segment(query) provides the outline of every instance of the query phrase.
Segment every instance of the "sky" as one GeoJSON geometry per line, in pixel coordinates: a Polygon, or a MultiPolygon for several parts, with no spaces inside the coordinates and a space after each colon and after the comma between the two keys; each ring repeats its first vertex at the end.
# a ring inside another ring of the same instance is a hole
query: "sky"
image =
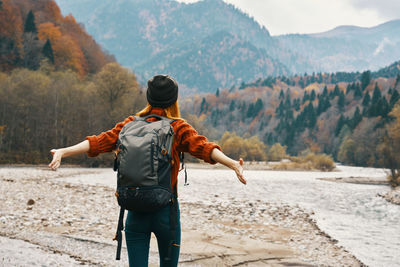
{"type": "MultiPolygon", "coordinates": [[[[400,0],[222,0],[225,2],[230,3],[242,10],[268,29],[271,35],[277,35],[293,33],[315,33],[327,31],[342,25],[351,25],[365,27],[370,27],[375,26],[393,19],[400,19],[400,0]]],[[[177,1],[189,3],[200,1],[198,0],[179,0],[177,1]]]]}

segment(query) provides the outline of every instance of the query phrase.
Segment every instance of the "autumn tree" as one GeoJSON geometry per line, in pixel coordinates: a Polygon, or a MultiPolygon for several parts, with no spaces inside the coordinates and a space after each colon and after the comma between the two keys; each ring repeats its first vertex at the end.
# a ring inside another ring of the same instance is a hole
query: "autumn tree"
{"type": "Polygon", "coordinates": [[[286,153],[287,146],[283,146],[279,143],[275,143],[268,151],[268,160],[273,161],[279,161],[283,159],[288,157],[288,155],[286,153]]]}
{"type": "Polygon", "coordinates": [[[395,186],[400,184],[400,104],[397,104],[390,113],[390,115],[394,120],[386,126],[387,133],[382,144],[379,145],[378,150],[381,155],[381,161],[384,166],[390,169],[391,173],[389,177],[391,184],[395,186]]]}
{"type": "Polygon", "coordinates": [[[382,136],[382,129],[380,130],[376,128],[377,124],[380,122],[380,118],[375,117],[362,120],[359,124],[355,129],[351,137],[356,143],[355,156],[355,165],[362,166],[375,166],[377,163],[377,153],[376,149],[378,145],[381,141],[380,137],[382,136]]]}
{"type": "Polygon", "coordinates": [[[23,55],[23,47],[22,43],[23,39],[22,37],[23,33],[23,23],[21,14],[17,11],[19,11],[15,6],[12,1],[6,0],[2,2],[2,7],[0,10],[0,71],[9,71],[15,67],[15,66],[20,64],[21,58],[23,55]]]}
{"type": "Polygon", "coordinates": [[[225,132],[221,139],[218,142],[220,145],[225,154],[233,158],[245,158],[246,154],[245,148],[244,141],[241,137],[237,136],[235,133],[225,132]]]}
{"type": "Polygon", "coordinates": [[[109,63],[94,77],[94,90],[99,98],[99,103],[97,103],[100,109],[104,112],[106,124],[110,128],[114,123],[121,120],[127,115],[135,112],[144,107],[145,103],[144,94],[141,93],[135,75],[129,70],[121,66],[117,63],[109,63]]]}
{"type": "Polygon", "coordinates": [[[349,165],[354,165],[355,163],[355,153],[356,145],[355,141],[349,138],[348,138],[344,140],[340,146],[338,154],[338,159],[339,161],[349,165]]]}
{"type": "Polygon", "coordinates": [[[247,139],[237,136],[236,133],[225,132],[224,134],[218,143],[219,143],[224,153],[233,158],[242,158],[248,161],[266,161],[266,145],[260,141],[258,137],[254,136],[247,139]]]}

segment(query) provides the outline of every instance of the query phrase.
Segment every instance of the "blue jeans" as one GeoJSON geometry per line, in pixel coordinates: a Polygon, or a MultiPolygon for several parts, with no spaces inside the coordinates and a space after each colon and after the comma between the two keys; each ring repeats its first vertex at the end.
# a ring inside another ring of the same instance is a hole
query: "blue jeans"
{"type": "Polygon", "coordinates": [[[151,232],[153,232],[157,239],[160,262],[160,267],[174,267],[178,265],[180,247],[181,235],[180,218],[179,205],[177,202],[177,225],[175,233],[175,238],[176,244],[171,247],[171,260],[167,262],[168,250],[170,246],[171,235],[170,228],[170,205],[156,212],[150,213],[143,213],[131,211],[128,211],[125,227],[125,237],[127,246],[129,262],[129,267],[144,267],[148,266],[148,262],[151,232]]]}

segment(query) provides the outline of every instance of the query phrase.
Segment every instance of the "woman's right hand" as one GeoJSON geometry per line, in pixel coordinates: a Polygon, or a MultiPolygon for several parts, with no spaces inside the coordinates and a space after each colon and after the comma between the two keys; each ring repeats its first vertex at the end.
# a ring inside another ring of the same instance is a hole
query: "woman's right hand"
{"type": "Polygon", "coordinates": [[[61,164],[61,160],[63,156],[63,152],[62,149],[53,149],[49,152],[51,152],[53,156],[53,158],[50,164],[48,165],[49,167],[50,168],[55,171],[61,164]]]}

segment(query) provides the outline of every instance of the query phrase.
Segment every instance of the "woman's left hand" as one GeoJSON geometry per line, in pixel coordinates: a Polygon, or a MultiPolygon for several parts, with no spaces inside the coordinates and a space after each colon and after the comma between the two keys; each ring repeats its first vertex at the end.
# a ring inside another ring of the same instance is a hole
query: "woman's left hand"
{"type": "Polygon", "coordinates": [[[244,163],[242,158],[240,158],[239,162],[235,162],[235,163],[232,169],[234,170],[237,176],[238,180],[244,184],[248,183],[247,182],[243,175],[243,163],[244,163]]]}

